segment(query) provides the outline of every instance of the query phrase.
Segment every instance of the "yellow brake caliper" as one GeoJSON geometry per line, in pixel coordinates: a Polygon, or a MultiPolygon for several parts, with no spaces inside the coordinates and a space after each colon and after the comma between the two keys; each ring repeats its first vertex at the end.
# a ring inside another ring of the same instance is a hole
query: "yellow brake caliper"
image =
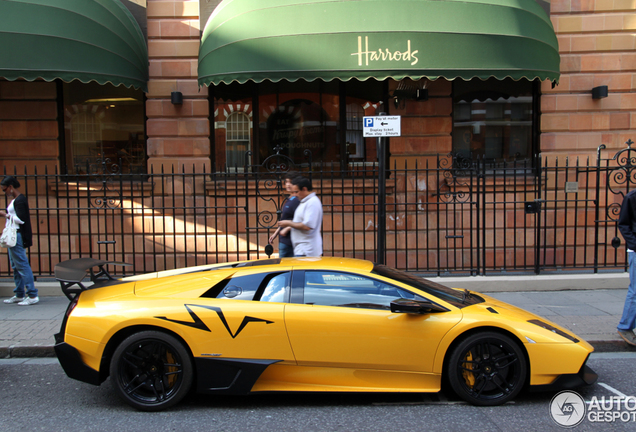
{"type": "Polygon", "coordinates": [[[467,362],[462,364],[462,375],[467,385],[471,388],[475,385],[475,377],[474,373],[468,370],[473,370],[473,364],[471,363],[473,359],[471,350],[469,351],[463,360],[467,362]]]}
{"type": "MultiPolygon", "coordinates": [[[[178,370],[176,366],[169,366],[167,371],[172,373],[168,376],[168,384],[171,389],[174,385],[177,378],[177,374],[173,373],[177,371],[178,370]]],[[[166,359],[169,364],[175,364],[175,361],[173,356],[169,350],[166,354],[166,359]]]]}

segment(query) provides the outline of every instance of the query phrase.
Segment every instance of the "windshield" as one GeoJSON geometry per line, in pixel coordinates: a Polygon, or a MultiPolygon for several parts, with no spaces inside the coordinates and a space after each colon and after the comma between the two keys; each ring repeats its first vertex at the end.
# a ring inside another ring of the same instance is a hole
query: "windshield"
{"type": "Polygon", "coordinates": [[[484,299],[475,294],[457,290],[444,286],[418,276],[380,264],[375,264],[371,273],[386,277],[397,281],[412,287],[419,289],[451,304],[457,307],[463,307],[474,304],[483,302],[484,299]]]}

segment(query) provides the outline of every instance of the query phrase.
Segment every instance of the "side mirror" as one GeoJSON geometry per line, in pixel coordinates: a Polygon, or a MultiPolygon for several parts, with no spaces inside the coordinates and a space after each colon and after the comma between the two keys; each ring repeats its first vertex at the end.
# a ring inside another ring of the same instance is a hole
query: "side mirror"
{"type": "Polygon", "coordinates": [[[424,301],[405,299],[397,299],[391,302],[391,311],[394,313],[402,313],[423,314],[435,312],[445,312],[449,310],[429,301],[424,301]]]}

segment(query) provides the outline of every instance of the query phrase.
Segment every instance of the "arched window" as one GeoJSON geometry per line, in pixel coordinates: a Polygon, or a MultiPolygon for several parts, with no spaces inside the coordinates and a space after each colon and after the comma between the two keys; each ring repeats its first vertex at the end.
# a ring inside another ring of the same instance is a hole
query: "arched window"
{"type": "MultiPolygon", "coordinates": [[[[341,83],[336,80],[326,83],[317,81],[309,82],[298,82],[227,84],[216,84],[209,93],[214,100],[213,111],[214,126],[212,156],[221,169],[225,164],[231,171],[235,165],[240,170],[246,163],[253,170],[268,169],[261,165],[270,157],[283,158],[297,169],[303,169],[308,164],[346,170],[353,166],[364,166],[376,163],[376,139],[363,137],[363,117],[376,115],[383,111],[384,83],[373,80],[359,82],[355,80],[341,83]],[[251,151],[252,159],[245,162],[244,157],[245,151],[251,151]]],[[[277,159],[275,163],[281,163],[283,159],[277,159]]]]}
{"type": "Polygon", "coordinates": [[[242,112],[233,112],[227,117],[226,124],[226,163],[228,168],[240,170],[250,162],[245,159],[246,152],[250,150],[250,131],[251,123],[248,115],[242,112]]]}

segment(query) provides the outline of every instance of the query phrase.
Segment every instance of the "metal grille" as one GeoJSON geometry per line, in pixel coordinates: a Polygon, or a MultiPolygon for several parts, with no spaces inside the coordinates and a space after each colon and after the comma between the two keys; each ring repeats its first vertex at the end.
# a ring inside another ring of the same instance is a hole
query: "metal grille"
{"type": "MultiPolygon", "coordinates": [[[[601,145],[595,158],[537,158],[535,162],[498,162],[494,165],[450,155],[433,157],[413,167],[393,165],[386,172],[386,239],[378,238],[378,192],[380,188],[377,166],[353,166],[345,171],[323,167],[309,159],[295,162],[280,153],[269,157],[262,165],[245,167],[247,172],[216,170],[195,173],[195,167],[170,167],[142,175],[126,174],[110,169],[83,175],[67,175],[35,169],[11,172],[23,183],[22,192],[29,198],[34,234],[34,245],[28,252],[35,275],[50,276],[56,263],[69,259],[88,256],[133,264],[116,270],[140,273],[212,263],[267,257],[264,250],[278,220],[285,197],[282,179],[288,170],[296,170],[311,178],[324,208],[323,231],[324,255],[355,257],[384,262],[391,266],[428,275],[479,275],[509,272],[536,274],[557,271],[624,271],[626,251],[615,225],[623,196],[636,183],[636,154],[629,141],[627,148],[607,157],[601,145]]],[[[11,275],[7,254],[0,255],[0,277],[11,275]]]]}

